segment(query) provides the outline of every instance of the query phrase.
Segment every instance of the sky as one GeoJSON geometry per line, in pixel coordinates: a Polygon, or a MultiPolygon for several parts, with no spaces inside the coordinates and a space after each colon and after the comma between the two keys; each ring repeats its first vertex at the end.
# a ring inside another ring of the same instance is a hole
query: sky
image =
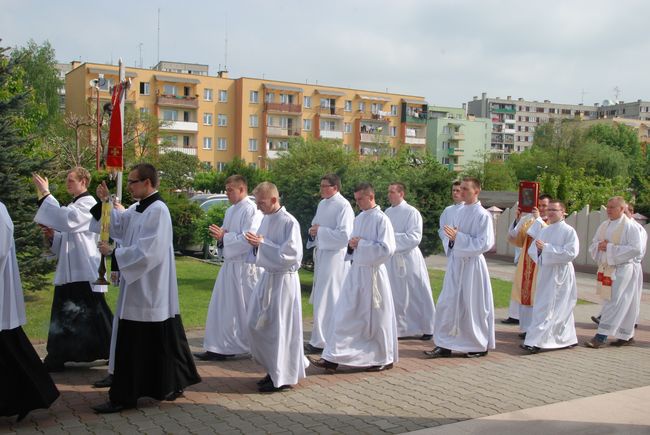
{"type": "Polygon", "coordinates": [[[211,76],[226,65],[231,78],[250,77],[422,96],[432,105],[459,107],[476,96],[523,98],[529,100],[593,104],[611,98],[625,101],[650,100],[650,40],[649,27],[650,1],[640,0],[547,0],[534,2],[523,0],[367,0],[262,0],[92,1],[0,0],[0,46],[23,46],[30,40],[51,43],[60,62],[76,60],[114,64],[122,56],[127,66],[151,67],[161,60],[209,64],[211,76]]]}

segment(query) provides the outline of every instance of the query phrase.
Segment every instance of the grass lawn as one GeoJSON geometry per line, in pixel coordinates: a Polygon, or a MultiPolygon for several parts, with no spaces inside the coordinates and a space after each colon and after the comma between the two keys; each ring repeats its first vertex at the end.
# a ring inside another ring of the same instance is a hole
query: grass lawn
{"type": "MultiPolygon", "coordinates": [[[[204,326],[208,307],[214,283],[220,266],[203,262],[191,257],[177,257],[176,261],[181,312],[185,328],[199,328],[204,326]]],[[[38,342],[46,341],[50,315],[50,310],[53,294],[53,285],[46,290],[25,294],[26,309],[28,322],[24,327],[26,333],[32,341],[38,342]]],[[[302,269],[299,274],[302,288],[302,299],[303,315],[306,319],[312,316],[312,305],[308,303],[313,281],[313,273],[302,269]]],[[[492,284],[495,307],[500,308],[509,306],[511,283],[500,279],[492,279],[492,284]]],[[[437,300],[441,290],[444,272],[436,270],[429,270],[434,299],[437,300]]],[[[117,288],[111,286],[106,296],[109,306],[114,309],[117,297],[117,288]]]]}

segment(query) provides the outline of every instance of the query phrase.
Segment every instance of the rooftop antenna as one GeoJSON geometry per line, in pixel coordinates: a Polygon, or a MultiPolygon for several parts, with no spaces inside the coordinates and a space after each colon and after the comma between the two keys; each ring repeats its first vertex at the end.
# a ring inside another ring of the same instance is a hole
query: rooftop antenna
{"type": "Polygon", "coordinates": [[[138,45],[139,51],[139,68],[143,68],[143,63],[142,50],[143,44],[141,41],[138,45]]]}
{"type": "Polygon", "coordinates": [[[585,91],[584,88],[582,88],[581,93],[581,104],[584,104],[584,98],[586,94],[587,94],[589,93],[585,91]]]}
{"type": "Polygon", "coordinates": [[[158,8],[157,13],[158,18],[157,25],[157,63],[161,62],[160,61],[160,8],[158,8]]]}
{"type": "Polygon", "coordinates": [[[227,12],[226,10],[225,17],[225,40],[224,61],[224,68],[222,68],[226,71],[228,71],[227,63],[228,55],[228,17],[227,12]]]}
{"type": "Polygon", "coordinates": [[[617,86],[616,85],[613,89],[615,98],[615,102],[618,102],[619,98],[619,96],[621,93],[621,89],[617,86]]]}

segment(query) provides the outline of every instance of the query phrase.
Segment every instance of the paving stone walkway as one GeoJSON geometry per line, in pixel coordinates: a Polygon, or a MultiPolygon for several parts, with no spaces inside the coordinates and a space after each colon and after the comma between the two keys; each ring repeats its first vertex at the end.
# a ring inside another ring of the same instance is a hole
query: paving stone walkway
{"type": "MultiPolygon", "coordinates": [[[[637,346],[618,348],[588,349],[584,347],[526,355],[517,347],[521,343],[516,326],[497,324],[497,348],[486,357],[477,359],[455,358],[436,360],[425,359],[422,351],[432,348],[432,343],[415,340],[400,340],[400,359],[393,370],[379,373],[369,373],[342,368],[336,375],[324,374],[321,369],[309,367],[307,379],[294,389],[277,394],[259,394],[254,383],[265,374],[258,364],[247,358],[221,362],[201,362],[197,365],[204,382],[188,389],[184,396],[173,402],[139,401],[139,408],[112,415],[95,415],[89,406],[106,401],[107,391],[92,389],[89,384],[105,375],[105,366],[78,366],[52,375],[62,395],[49,410],[36,410],[18,425],[11,419],[0,417],[0,433],[183,433],[261,433],[403,433],[497,414],[650,385],[650,298],[646,292],[643,303],[642,320],[636,333],[637,346]]],[[[599,310],[597,305],[578,305],[575,312],[579,339],[583,341],[593,336],[596,327],[588,318],[599,310]]],[[[187,332],[193,350],[200,350],[203,330],[187,332]]],[[[497,310],[497,319],[505,318],[505,309],[497,310]]],[[[510,265],[496,265],[506,270],[510,265]]]]}

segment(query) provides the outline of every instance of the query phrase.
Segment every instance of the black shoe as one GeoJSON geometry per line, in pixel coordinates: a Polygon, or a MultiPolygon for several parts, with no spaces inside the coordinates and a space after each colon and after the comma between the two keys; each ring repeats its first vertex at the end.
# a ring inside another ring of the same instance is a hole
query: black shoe
{"type": "Polygon", "coordinates": [[[122,405],[109,401],[102,404],[90,407],[97,413],[102,414],[116,413],[129,408],[122,405]]]}
{"type": "Polygon", "coordinates": [[[164,397],[164,400],[167,401],[174,401],[179,397],[183,396],[183,389],[171,392],[164,397]]]}
{"type": "Polygon", "coordinates": [[[337,363],[334,363],[326,360],[322,358],[318,358],[310,356],[308,356],[308,359],[314,366],[319,367],[325,369],[329,371],[334,371],[337,369],[338,365],[337,363]]]}
{"type": "Polygon", "coordinates": [[[433,335],[431,334],[423,334],[420,338],[420,340],[425,341],[431,340],[433,337],[433,335]]]}
{"type": "Polygon", "coordinates": [[[265,377],[258,381],[257,380],[257,385],[260,386],[270,383],[272,383],[272,379],[269,373],[265,377]]]}
{"type": "Polygon", "coordinates": [[[324,350],[325,349],[314,346],[309,343],[305,343],[304,346],[304,350],[305,354],[321,354],[324,350]]]}
{"type": "Polygon", "coordinates": [[[58,372],[62,372],[65,370],[65,366],[63,362],[57,362],[49,360],[46,357],[43,363],[47,371],[51,373],[58,372]]]}
{"type": "Polygon", "coordinates": [[[539,353],[540,349],[539,347],[534,346],[530,346],[523,344],[522,343],[519,347],[524,350],[529,352],[531,354],[535,354],[539,353]]]}
{"type": "Polygon", "coordinates": [[[517,325],[519,324],[519,320],[511,317],[509,317],[506,319],[501,320],[501,323],[504,324],[510,324],[517,325]]]}
{"type": "Polygon", "coordinates": [[[519,338],[524,339],[526,338],[526,332],[522,332],[524,333],[519,333],[518,336],[519,338]]]}
{"type": "Polygon", "coordinates": [[[392,369],[393,367],[393,363],[388,363],[390,364],[381,365],[371,366],[365,369],[366,372],[378,372],[392,369]]]}
{"type": "Polygon", "coordinates": [[[599,325],[601,317],[602,316],[591,316],[591,320],[596,324],[599,325]]]}
{"type": "Polygon", "coordinates": [[[482,352],[469,352],[465,355],[467,359],[468,358],[477,358],[486,356],[488,353],[488,351],[484,351],[482,352]]]}
{"type": "Polygon", "coordinates": [[[113,375],[109,373],[106,377],[93,383],[93,387],[96,388],[106,388],[111,387],[113,380],[113,375]]]}
{"type": "Polygon", "coordinates": [[[435,347],[433,350],[429,351],[424,351],[424,353],[427,357],[432,358],[442,358],[451,357],[452,353],[453,352],[449,349],[444,348],[440,347],[435,347]]]}
{"type": "Polygon", "coordinates": [[[222,361],[234,356],[234,354],[222,354],[209,351],[205,351],[207,352],[197,353],[193,353],[194,357],[200,360],[205,361],[222,361]]]}
{"type": "Polygon", "coordinates": [[[628,340],[617,339],[616,341],[610,343],[610,346],[620,347],[625,346],[629,346],[635,343],[634,338],[631,338],[628,340]]]}
{"type": "Polygon", "coordinates": [[[274,387],[273,383],[272,382],[270,383],[264,384],[259,387],[257,391],[264,393],[271,393],[284,391],[293,388],[289,385],[283,385],[279,387],[274,387]]]}

